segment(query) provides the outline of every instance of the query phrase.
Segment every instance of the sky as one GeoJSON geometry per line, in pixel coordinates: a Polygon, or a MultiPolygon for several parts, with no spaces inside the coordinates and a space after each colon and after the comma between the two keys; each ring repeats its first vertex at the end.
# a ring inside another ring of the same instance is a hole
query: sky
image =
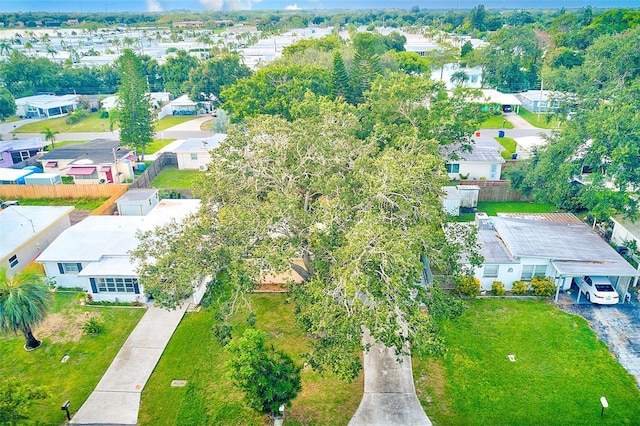
{"type": "Polygon", "coordinates": [[[423,9],[470,9],[482,3],[487,9],[496,8],[518,9],[523,8],[581,8],[587,6],[597,8],[640,7],[638,0],[430,0],[426,1],[422,0],[0,0],[0,12],[31,11],[60,12],[160,12],[180,9],[187,10],[254,10],[273,9],[278,10],[363,8],[367,9],[386,8],[396,8],[409,9],[413,6],[418,6],[423,9]]]}

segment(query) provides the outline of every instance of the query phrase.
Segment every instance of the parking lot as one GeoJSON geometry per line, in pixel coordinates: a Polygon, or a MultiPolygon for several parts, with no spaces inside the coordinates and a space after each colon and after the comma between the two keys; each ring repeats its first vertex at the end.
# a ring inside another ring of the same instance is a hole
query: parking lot
{"type": "Polygon", "coordinates": [[[640,388],[640,304],[635,296],[631,301],[624,304],[610,305],[595,305],[582,300],[580,304],[572,303],[559,303],[560,308],[567,312],[579,315],[586,319],[602,341],[606,343],[610,350],[625,369],[636,378],[636,382],[640,388]]]}

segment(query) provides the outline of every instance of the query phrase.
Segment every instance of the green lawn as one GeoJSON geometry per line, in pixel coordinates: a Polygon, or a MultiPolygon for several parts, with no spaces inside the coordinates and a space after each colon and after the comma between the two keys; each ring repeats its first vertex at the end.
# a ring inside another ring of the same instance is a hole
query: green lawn
{"type": "MultiPolygon", "coordinates": [[[[477,209],[480,212],[484,212],[491,216],[497,216],[497,212],[506,213],[550,213],[559,211],[552,204],[531,202],[492,202],[478,202],[477,209]]],[[[454,222],[469,222],[474,221],[475,215],[474,213],[462,213],[458,216],[451,217],[454,222]]]]}
{"type": "Polygon", "coordinates": [[[485,121],[480,125],[480,129],[514,129],[514,125],[507,120],[501,115],[492,115],[485,121]]]}
{"type": "Polygon", "coordinates": [[[86,114],[88,116],[74,124],[67,124],[66,121],[67,117],[66,116],[28,123],[19,127],[14,131],[17,133],[41,133],[46,126],[61,133],[103,132],[104,131],[109,131],[109,118],[100,118],[99,112],[86,114]]]}
{"type": "MultiPolygon", "coordinates": [[[[243,403],[242,394],[231,385],[227,377],[228,370],[225,364],[228,357],[225,351],[213,337],[212,328],[215,323],[213,312],[204,308],[200,312],[186,314],[171,340],[143,392],[139,421],[140,425],[269,425],[269,420],[249,408],[243,403]],[[173,379],[189,380],[186,387],[169,387],[173,379]]],[[[346,425],[360,402],[363,390],[362,375],[351,384],[344,383],[328,373],[323,377],[306,367],[302,373],[303,389],[301,393],[285,411],[286,425],[346,425]]],[[[257,319],[256,327],[264,330],[272,344],[292,356],[297,363],[302,364],[301,354],[308,350],[306,337],[294,325],[292,305],[287,303],[287,295],[277,294],[255,294],[248,296],[257,319]]],[[[239,336],[246,327],[247,310],[241,310],[231,319],[234,325],[233,336],[239,336]]]]}
{"type": "Polygon", "coordinates": [[[86,198],[74,198],[70,199],[62,198],[49,198],[27,199],[18,199],[20,205],[31,206],[73,206],[79,210],[93,210],[101,206],[108,198],[104,197],[98,198],[86,198]]]}
{"type": "Polygon", "coordinates": [[[151,154],[155,153],[162,148],[172,142],[176,140],[177,139],[154,139],[151,143],[146,146],[145,150],[145,154],[151,154]]]}
{"type": "Polygon", "coordinates": [[[495,140],[503,146],[504,150],[501,154],[502,158],[506,160],[512,160],[512,155],[516,150],[516,143],[513,138],[505,137],[496,137],[495,140]]]}
{"type": "Polygon", "coordinates": [[[444,322],[442,335],[448,350],[443,359],[413,359],[416,390],[426,412],[435,425],[637,425],[640,411],[640,393],[633,379],[615,359],[582,318],[565,313],[549,302],[495,299],[470,301],[468,310],[457,320],[444,322]],[[610,406],[601,418],[600,396],[606,396],[610,406]],[[515,356],[515,363],[507,359],[510,353],[515,356]]]}
{"type": "Polygon", "coordinates": [[[23,349],[24,340],[22,336],[9,336],[0,340],[0,377],[19,377],[27,383],[46,387],[50,397],[33,405],[31,411],[33,424],[48,425],[63,424],[66,420],[65,413],[59,408],[66,400],[70,400],[70,412],[76,412],[93,390],[130,333],[144,313],[145,309],[129,308],[107,308],[87,307],[78,305],[74,293],[54,293],[55,307],[45,323],[34,331],[34,335],[43,341],[43,345],[35,351],[27,352],[23,349]],[[80,327],[87,317],[97,315],[106,327],[101,334],[90,336],[83,334],[80,327]],[[66,363],[60,363],[65,354],[70,356],[66,363]]]}
{"type": "Polygon", "coordinates": [[[174,167],[167,167],[152,181],[152,187],[158,189],[170,189],[191,188],[196,179],[201,172],[197,170],[179,170],[174,167]]]}
{"type": "Polygon", "coordinates": [[[527,121],[534,126],[545,129],[557,129],[560,123],[559,116],[554,114],[540,113],[542,114],[533,113],[529,111],[522,107],[520,107],[519,111],[519,115],[527,121]]]}
{"type": "Polygon", "coordinates": [[[197,116],[167,116],[157,121],[156,125],[155,127],[156,131],[161,131],[179,124],[198,118],[197,116]]]}

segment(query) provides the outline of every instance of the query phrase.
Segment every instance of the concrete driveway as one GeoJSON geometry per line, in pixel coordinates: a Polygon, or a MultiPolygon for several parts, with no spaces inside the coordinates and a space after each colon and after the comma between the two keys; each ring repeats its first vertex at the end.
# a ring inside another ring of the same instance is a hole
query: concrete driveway
{"type": "Polygon", "coordinates": [[[636,378],[636,383],[640,388],[640,304],[636,298],[629,303],[615,305],[597,305],[588,303],[561,305],[560,307],[567,312],[579,315],[586,319],[602,341],[606,343],[610,350],[625,369],[636,378]]]}

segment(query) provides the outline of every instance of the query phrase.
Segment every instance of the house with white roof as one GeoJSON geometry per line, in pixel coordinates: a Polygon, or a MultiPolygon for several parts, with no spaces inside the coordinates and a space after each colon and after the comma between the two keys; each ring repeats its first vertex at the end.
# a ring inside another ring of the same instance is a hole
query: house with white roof
{"type": "Polygon", "coordinates": [[[560,106],[561,95],[559,92],[547,90],[531,90],[516,94],[522,103],[522,106],[529,111],[534,113],[541,112],[557,111],[560,106]]]}
{"type": "MultiPolygon", "coordinates": [[[[83,288],[97,301],[119,301],[130,302],[146,300],[144,289],[138,281],[137,266],[131,258],[130,253],[140,243],[135,234],[139,231],[147,231],[175,220],[180,221],[200,208],[200,200],[172,200],[162,200],[147,214],[143,216],[90,216],[61,233],[49,247],[40,254],[36,261],[44,266],[46,275],[55,280],[58,286],[83,288]]],[[[204,292],[204,288],[199,288],[195,295],[195,301],[198,303],[204,292]]]]}
{"type": "Polygon", "coordinates": [[[547,140],[540,136],[526,136],[522,137],[513,138],[516,143],[516,149],[515,153],[517,159],[524,160],[532,157],[534,152],[535,148],[546,145],[547,144],[547,140]]]}
{"type": "Polygon", "coordinates": [[[56,95],[38,95],[20,98],[16,99],[16,115],[22,118],[49,118],[67,114],[74,111],[78,102],[78,95],[69,95],[57,96],[56,95]]]}
{"type": "Polygon", "coordinates": [[[476,220],[481,255],[485,258],[483,264],[475,269],[475,276],[481,281],[482,289],[487,291],[491,289],[493,281],[501,281],[509,291],[512,287],[513,283],[518,280],[528,281],[535,276],[543,276],[552,277],[559,291],[571,289],[573,278],[587,276],[602,276],[607,277],[619,294],[620,300],[624,300],[630,283],[640,274],[590,227],[571,214],[565,213],[531,214],[499,213],[497,217],[489,217],[483,213],[477,213],[476,220]]]}
{"type": "Polygon", "coordinates": [[[49,143],[44,141],[40,136],[35,138],[27,139],[20,139],[5,141],[0,141],[0,168],[5,167],[10,167],[38,154],[43,151],[44,147],[49,143]]]}
{"type": "Polygon", "coordinates": [[[69,216],[75,208],[70,206],[25,206],[13,205],[0,211],[0,267],[6,267],[8,271],[12,275],[21,271],[28,265],[52,243],[58,235],[71,226],[69,216]]]}
{"type": "Polygon", "coordinates": [[[162,108],[158,115],[158,118],[162,118],[166,116],[173,115],[197,115],[198,107],[197,109],[198,103],[191,100],[188,95],[183,95],[170,102],[162,108]]]}
{"type": "Polygon", "coordinates": [[[205,171],[211,161],[211,150],[218,147],[221,142],[226,138],[226,134],[216,134],[208,138],[191,138],[186,140],[181,145],[173,150],[177,157],[179,170],[191,169],[205,171]]]}

